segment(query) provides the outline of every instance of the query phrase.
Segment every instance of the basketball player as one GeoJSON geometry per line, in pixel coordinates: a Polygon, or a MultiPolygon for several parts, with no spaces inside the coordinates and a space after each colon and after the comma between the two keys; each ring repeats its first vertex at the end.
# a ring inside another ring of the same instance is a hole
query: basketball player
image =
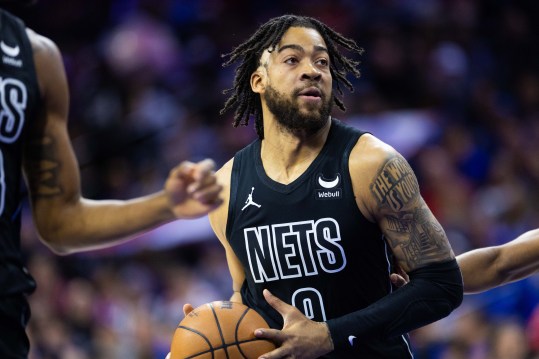
{"type": "Polygon", "coordinates": [[[40,238],[56,253],[67,253],[114,244],[131,236],[177,218],[191,218],[204,215],[221,203],[219,198],[221,186],[217,184],[211,159],[196,163],[185,162],[172,170],[161,192],[128,201],[92,201],[81,197],[78,165],[67,132],[68,100],[68,88],[61,56],[57,47],[52,41],[26,28],[21,20],[0,9],[0,125],[0,359],[28,358],[29,344],[24,330],[30,314],[25,296],[34,291],[35,283],[24,267],[20,249],[21,197],[19,190],[23,171],[27,186],[35,225],[40,238]]]}
{"type": "MultiPolygon", "coordinates": [[[[464,292],[470,294],[484,291],[525,278],[539,271],[539,229],[528,231],[511,241],[502,245],[480,248],[461,254],[456,257],[462,273],[464,288],[464,292]]],[[[391,279],[395,285],[400,286],[404,285],[407,281],[404,277],[395,273],[391,275],[391,279]]]]}
{"type": "Polygon", "coordinates": [[[219,182],[224,184],[224,205],[209,214],[212,227],[225,248],[233,283],[233,300],[240,301],[261,313],[273,329],[256,331],[256,335],[274,341],[279,348],[261,357],[268,359],[287,358],[413,358],[407,332],[447,316],[462,300],[463,291],[460,270],[444,231],[421,197],[416,177],[406,160],[395,150],[372,135],[358,131],[331,117],[333,103],[342,110],[346,108],[338,96],[342,85],[352,90],[352,85],[346,77],[349,72],[358,77],[357,63],[340,52],[338,46],[352,53],[362,52],[355,42],[342,36],[321,22],[309,17],[286,15],[271,20],[261,26],[252,36],[229,53],[226,66],[239,61],[232,90],[223,111],[235,108],[235,125],[245,125],[253,118],[259,139],[240,151],[218,171],[219,182]],[[390,267],[393,257],[409,276],[410,284],[391,293],[390,267]]]}

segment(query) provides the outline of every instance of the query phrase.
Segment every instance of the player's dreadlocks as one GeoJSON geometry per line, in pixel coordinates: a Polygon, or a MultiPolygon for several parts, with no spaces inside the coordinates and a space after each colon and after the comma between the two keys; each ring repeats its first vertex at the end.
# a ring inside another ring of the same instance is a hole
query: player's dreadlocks
{"type": "MultiPolygon", "coordinates": [[[[236,107],[233,124],[235,128],[240,125],[248,125],[250,115],[255,117],[255,130],[261,140],[263,136],[263,127],[261,101],[259,95],[251,90],[250,83],[250,76],[258,68],[261,55],[267,49],[273,51],[289,27],[302,27],[314,29],[320,33],[326,43],[330,59],[330,72],[334,80],[336,90],[342,97],[341,83],[350,91],[354,91],[353,86],[346,77],[347,73],[352,73],[357,79],[361,75],[357,67],[360,63],[345,56],[338,51],[337,45],[361,55],[363,51],[354,40],[346,38],[318,20],[307,16],[285,15],[271,19],[260,27],[251,37],[224,56],[229,58],[223,64],[224,68],[236,62],[241,61],[235,72],[233,87],[224,91],[224,94],[231,93],[220,113],[222,114],[232,108],[236,107]]],[[[346,110],[344,103],[334,94],[333,99],[335,103],[342,111],[346,110]]]]}

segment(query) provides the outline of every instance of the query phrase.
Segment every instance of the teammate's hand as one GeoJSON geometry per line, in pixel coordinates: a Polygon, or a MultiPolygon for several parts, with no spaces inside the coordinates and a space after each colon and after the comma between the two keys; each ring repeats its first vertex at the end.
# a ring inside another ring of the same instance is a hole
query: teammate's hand
{"type": "Polygon", "coordinates": [[[400,268],[401,267],[396,267],[395,273],[391,273],[390,276],[390,280],[392,284],[399,288],[403,286],[409,282],[409,278],[405,271],[400,268]]]}
{"type": "Polygon", "coordinates": [[[187,303],[185,304],[184,304],[183,308],[183,312],[185,317],[192,311],[194,310],[193,306],[191,304],[187,303]]]}
{"type": "MultiPolygon", "coordinates": [[[[194,309],[192,305],[188,303],[186,304],[184,304],[183,309],[184,316],[186,316],[194,309]]],[[[170,359],[171,353],[169,352],[165,358],[166,359],[170,359]]]]}
{"type": "Polygon", "coordinates": [[[197,163],[185,161],[171,170],[165,184],[165,190],[171,210],[177,218],[196,218],[204,215],[216,208],[223,202],[219,196],[223,186],[218,185],[214,170],[216,164],[211,160],[207,159],[197,163]]]}
{"type": "Polygon", "coordinates": [[[408,281],[400,275],[398,274],[393,273],[391,274],[390,275],[390,279],[393,285],[400,288],[401,287],[408,283],[408,281]]]}
{"type": "Polygon", "coordinates": [[[261,356],[260,359],[272,359],[285,358],[306,359],[317,358],[334,350],[328,327],[325,323],[317,322],[310,320],[301,313],[298,309],[293,306],[289,305],[273,295],[268,290],[264,290],[264,295],[267,302],[282,315],[284,322],[282,330],[270,329],[263,328],[255,330],[256,337],[268,339],[275,343],[278,347],[274,350],[261,356]]]}

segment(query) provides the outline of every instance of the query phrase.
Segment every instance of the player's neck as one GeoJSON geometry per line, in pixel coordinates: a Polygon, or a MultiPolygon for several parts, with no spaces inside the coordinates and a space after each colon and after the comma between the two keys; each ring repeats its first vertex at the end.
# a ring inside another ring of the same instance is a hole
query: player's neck
{"type": "Polygon", "coordinates": [[[292,182],[304,172],[319,154],[325,143],[331,126],[331,120],[327,124],[314,134],[306,135],[299,133],[293,133],[284,130],[278,126],[268,126],[264,125],[264,139],[261,145],[261,158],[267,175],[274,180],[280,183],[287,184],[292,182]]]}

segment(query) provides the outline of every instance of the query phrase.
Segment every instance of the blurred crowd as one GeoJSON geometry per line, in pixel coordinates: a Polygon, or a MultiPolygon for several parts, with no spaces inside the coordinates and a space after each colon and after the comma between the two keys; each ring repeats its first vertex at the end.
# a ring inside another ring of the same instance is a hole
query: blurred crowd
{"type": "MultiPolygon", "coordinates": [[[[525,231],[539,227],[539,66],[538,27],[533,24],[539,5],[536,1],[482,0],[283,0],[261,1],[235,0],[42,0],[30,9],[14,9],[30,27],[54,40],[63,53],[71,91],[70,132],[81,167],[83,192],[89,198],[128,198],[159,189],[170,169],[180,161],[213,157],[219,166],[256,137],[252,127],[232,128],[232,113],[218,114],[226,98],[221,92],[232,85],[233,68],[223,68],[221,55],[232,49],[269,18],[289,12],[317,17],[366,49],[361,61],[362,78],[352,80],[356,91],[344,94],[347,113],[335,112],[337,118],[372,132],[401,151],[416,171],[424,198],[445,229],[456,253],[509,241],[525,231]]],[[[205,223],[195,229],[191,221],[178,221],[167,235],[167,243],[153,248],[151,234],[116,248],[63,257],[53,255],[37,239],[27,214],[23,229],[23,245],[30,271],[35,276],[39,288],[30,298],[33,316],[29,328],[32,344],[32,359],[164,359],[175,327],[182,317],[183,303],[197,304],[228,298],[232,292],[223,252],[205,223]]],[[[417,359],[539,359],[539,277],[534,277],[478,295],[467,295],[462,306],[448,318],[411,333],[417,359]]]]}

